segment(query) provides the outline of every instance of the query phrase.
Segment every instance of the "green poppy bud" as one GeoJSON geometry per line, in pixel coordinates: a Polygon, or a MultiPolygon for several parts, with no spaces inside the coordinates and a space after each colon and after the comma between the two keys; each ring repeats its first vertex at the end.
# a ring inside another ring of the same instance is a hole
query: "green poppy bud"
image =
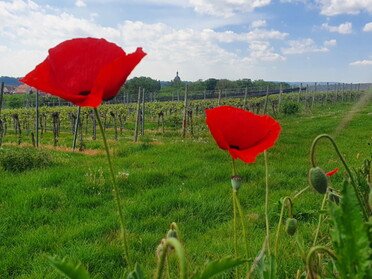
{"type": "Polygon", "coordinates": [[[287,234],[291,236],[292,236],[296,233],[297,227],[297,220],[293,218],[289,218],[286,220],[285,229],[287,234]]]}
{"type": "Polygon", "coordinates": [[[238,175],[235,175],[231,177],[231,180],[232,188],[237,192],[241,186],[242,182],[242,177],[238,175]]]}
{"type": "Polygon", "coordinates": [[[167,238],[174,238],[178,239],[178,235],[176,230],[174,229],[170,229],[167,234],[166,237],[167,238]]]}
{"type": "Polygon", "coordinates": [[[324,170],[318,167],[314,167],[316,168],[311,168],[309,172],[309,183],[312,188],[317,192],[324,195],[327,192],[328,184],[327,178],[325,173],[324,170]]]}
{"type": "Polygon", "coordinates": [[[369,206],[372,210],[372,190],[370,190],[369,197],[369,206]]]}

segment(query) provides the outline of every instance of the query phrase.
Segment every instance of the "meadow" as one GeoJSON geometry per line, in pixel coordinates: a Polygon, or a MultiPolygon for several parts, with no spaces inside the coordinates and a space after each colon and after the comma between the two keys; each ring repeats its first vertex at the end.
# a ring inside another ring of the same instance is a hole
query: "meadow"
{"type": "MultiPolygon", "coordinates": [[[[48,262],[47,257],[54,255],[65,257],[72,262],[82,262],[91,274],[103,278],[123,278],[125,267],[121,246],[119,225],[112,193],[108,169],[101,139],[97,131],[97,140],[92,140],[87,135],[84,152],[71,152],[72,135],[67,132],[60,132],[57,148],[52,146],[53,133],[47,130],[40,139],[40,158],[49,158],[44,165],[27,170],[15,172],[0,168],[0,278],[63,278],[48,262]]],[[[230,180],[231,172],[231,160],[228,153],[218,148],[209,132],[203,114],[194,118],[194,136],[180,137],[181,129],[169,126],[164,133],[154,125],[149,124],[137,143],[133,143],[133,127],[129,125],[114,141],[114,129],[106,128],[113,157],[114,168],[120,187],[132,261],[140,264],[147,279],[153,275],[157,261],[155,250],[173,222],[180,228],[179,237],[185,248],[188,270],[193,271],[210,261],[234,254],[233,239],[233,215],[230,180]]],[[[281,207],[281,198],[288,196],[292,197],[308,186],[309,156],[310,145],[317,135],[326,133],[333,136],[348,164],[358,170],[362,165],[364,159],[371,159],[371,133],[372,103],[364,102],[356,107],[354,102],[333,103],[325,102],[291,115],[280,113],[274,115],[283,129],[274,147],[267,151],[268,159],[270,194],[269,208],[271,239],[273,244],[281,207]]],[[[298,222],[298,231],[296,237],[290,237],[282,230],[279,237],[277,264],[279,278],[295,278],[297,270],[305,270],[298,242],[306,250],[312,246],[323,196],[309,189],[294,199],[293,213],[298,222]]],[[[264,159],[261,154],[253,165],[237,161],[237,172],[244,179],[239,195],[245,214],[251,263],[259,252],[265,237],[264,203],[265,199],[265,166],[264,159]]],[[[330,178],[332,187],[340,190],[342,182],[346,175],[342,165],[329,142],[323,141],[317,147],[317,162],[326,172],[340,167],[339,172],[330,178]]],[[[10,131],[4,138],[0,155],[12,152],[19,155],[32,149],[29,139],[16,146],[17,136],[10,131]]],[[[329,225],[325,222],[321,227],[318,244],[329,244],[329,225]]],[[[169,255],[170,278],[177,278],[177,262],[175,256],[169,255]]],[[[238,255],[244,256],[243,240],[240,234],[238,255]]],[[[227,278],[233,277],[231,272],[220,276],[227,278]]]]}

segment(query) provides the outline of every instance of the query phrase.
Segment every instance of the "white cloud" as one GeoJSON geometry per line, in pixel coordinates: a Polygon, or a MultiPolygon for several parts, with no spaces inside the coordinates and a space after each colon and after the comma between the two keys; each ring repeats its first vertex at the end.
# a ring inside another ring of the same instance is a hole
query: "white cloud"
{"type": "MultiPolygon", "coordinates": [[[[209,29],[175,28],[163,23],[147,24],[140,21],[126,21],[113,28],[100,25],[90,18],[84,19],[65,12],[43,8],[30,1],[16,0],[12,2],[0,2],[0,38],[2,42],[7,42],[17,47],[0,48],[6,55],[0,55],[0,64],[9,66],[0,70],[0,75],[7,75],[22,76],[32,69],[46,57],[48,49],[67,39],[78,37],[102,37],[121,46],[129,53],[133,51],[140,45],[148,55],[134,71],[132,75],[147,75],[157,79],[165,79],[170,71],[173,76],[173,69],[181,72],[188,70],[189,76],[182,77],[188,80],[211,77],[222,78],[234,78],[248,75],[253,63],[260,61],[273,61],[286,59],[276,52],[274,47],[270,45],[270,40],[282,40],[289,35],[276,30],[256,29],[247,32],[217,31],[209,29]],[[238,48],[233,47],[225,48],[226,44],[232,44],[237,42],[241,43],[238,48]],[[247,65],[247,56],[251,62],[247,65]]],[[[257,25],[263,26],[263,22],[257,25]]]]}
{"type": "Polygon", "coordinates": [[[0,52],[4,52],[8,50],[9,48],[8,47],[4,45],[0,45],[0,52]]]}
{"type": "Polygon", "coordinates": [[[289,48],[282,48],[282,52],[285,54],[300,54],[312,52],[326,52],[330,50],[326,47],[320,47],[316,46],[314,41],[312,39],[308,38],[308,39],[295,40],[289,41],[289,48]]]}
{"type": "Polygon", "coordinates": [[[331,26],[327,23],[322,24],[322,29],[324,29],[330,32],[336,32],[342,34],[351,34],[352,32],[352,23],[348,22],[344,22],[346,23],[341,24],[338,26],[331,26]]]}
{"type": "Polygon", "coordinates": [[[362,11],[366,11],[367,12],[372,13],[372,0],[316,0],[315,2],[319,5],[321,10],[321,14],[328,16],[333,16],[341,14],[358,14],[362,11]]]}
{"type": "Polygon", "coordinates": [[[86,3],[85,2],[81,0],[77,0],[75,3],[75,6],[80,7],[86,7],[86,3]]]}
{"type": "Polygon", "coordinates": [[[257,8],[265,6],[269,4],[271,0],[189,0],[189,5],[193,7],[195,11],[201,14],[205,14],[223,17],[228,18],[226,17],[231,17],[241,12],[250,12],[257,8]]]}
{"type": "Polygon", "coordinates": [[[353,66],[364,66],[368,65],[368,66],[372,65],[372,60],[361,60],[359,61],[351,62],[350,65],[353,66]]]}
{"type": "Polygon", "coordinates": [[[272,46],[271,47],[269,42],[259,41],[255,41],[250,44],[249,48],[251,52],[249,57],[248,60],[253,61],[274,61],[278,60],[281,61],[285,60],[285,57],[284,57],[279,54],[274,52],[274,48],[272,46]]]}
{"type": "Polygon", "coordinates": [[[372,32],[372,22],[370,22],[366,24],[365,25],[363,29],[364,32],[372,32]]]}
{"type": "Polygon", "coordinates": [[[324,41],[324,46],[336,46],[337,45],[337,41],[334,39],[330,40],[324,41]]]}
{"type": "Polygon", "coordinates": [[[266,20],[256,20],[258,21],[254,21],[251,23],[251,27],[253,28],[257,28],[266,26],[266,20]]]}

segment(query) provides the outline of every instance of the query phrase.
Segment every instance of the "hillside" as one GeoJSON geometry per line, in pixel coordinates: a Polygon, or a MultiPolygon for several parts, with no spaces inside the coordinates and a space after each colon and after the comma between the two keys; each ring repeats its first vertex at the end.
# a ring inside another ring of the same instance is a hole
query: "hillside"
{"type": "Polygon", "coordinates": [[[23,84],[18,80],[21,78],[17,78],[5,76],[1,76],[0,78],[0,82],[4,82],[6,86],[7,85],[12,85],[17,86],[23,84]]]}

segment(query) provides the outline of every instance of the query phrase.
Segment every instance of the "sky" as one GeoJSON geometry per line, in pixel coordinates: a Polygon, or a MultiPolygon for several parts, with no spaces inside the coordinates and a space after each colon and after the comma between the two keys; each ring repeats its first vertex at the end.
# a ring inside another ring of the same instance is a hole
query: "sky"
{"type": "Polygon", "coordinates": [[[129,77],[144,76],[163,81],[173,80],[177,72],[183,81],[205,80],[211,78],[236,80],[247,78],[254,80],[283,81],[290,82],[303,81],[359,83],[372,82],[372,0],[62,0],[10,0],[0,2],[0,76],[22,77],[47,57],[49,49],[68,39],[83,37],[103,38],[120,46],[128,53],[134,52],[137,47],[141,47],[148,54],[136,68],[129,77]]]}

